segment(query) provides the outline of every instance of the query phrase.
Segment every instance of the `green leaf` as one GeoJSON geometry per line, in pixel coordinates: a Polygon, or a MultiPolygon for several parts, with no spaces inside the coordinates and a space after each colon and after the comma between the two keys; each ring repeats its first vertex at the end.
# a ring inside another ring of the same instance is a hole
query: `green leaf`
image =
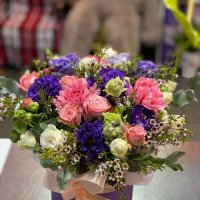
{"type": "Polygon", "coordinates": [[[19,88],[17,86],[17,82],[15,80],[7,78],[6,77],[0,76],[0,93],[1,95],[5,94],[9,93],[7,94],[13,93],[17,95],[19,90],[19,88]]]}
{"type": "Polygon", "coordinates": [[[13,129],[20,134],[24,134],[27,129],[27,125],[25,124],[26,123],[20,120],[18,120],[14,122],[14,126],[13,129]]]}
{"type": "Polygon", "coordinates": [[[175,171],[179,171],[177,170],[183,171],[183,170],[182,166],[178,163],[173,162],[169,161],[165,161],[167,162],[165,164],[170,168],[175,171]]]}
{"type": "Polygon", "coordinates": [[[188,85],[190,89],[195,90],[200,88],[200,72],[198,72],[197,75],[189,80],[188,85]]]}
{"type": "Polygon", "coordinates": [[[175,152],[174,152],[168,156],[167,156],[166,160],[173,162],[177,162],[177,160],[181,158],[181,157],[185,155],[185,152],[177,151],[175,152]]]}
{"type": "Polygon", "coordinates": [[[153,144],[148,147],[150,148],[148,148],[146,153],[141,157],[137,158],[133,158],[133,160],[138,161],[143,160],[147,158],[154,152],[154,148],[153,147],[154,145],[153,144]]]}
{"type": "Polygon", "coordinates": [[[52,124],[56,126],[57,124],[57,120],[54,118],[47,120],[40,123],[40,125],[41,129],[45,130],[46,129],[48,124],[52,124]]]}
{"type": "Polygon", "coordinates": [[[55,170],[57,169],[57,166],[53,163],[52,162],[50,159],[42,159],[40,156],[40,163],[44,168],[48,168],[54,171],[55,170]]]}
{"type": "Polygon", "coordinates": [[[190,89],[189,89],[185,91],[184,90],[180,90],[175,93],[173,97],[173,100],[171,104],[172,105],[176,107],[182,107],[188,104],[193,101],[198,101],[195,96],[194,91],[190,89]]]}
{"type": "Polygon", "coordinates": [[[65,189],[66,185],[66,181],[70,179],[71,178],[71,174],[68,168],[64,169],[62,169],[57,175],[57,180],[59,187],[61,190],[65,189]]]}
{"type": "Polygon", "coordinates": [[[200,43],[199,39],[200,37],[200,33],[196,31],[192,25],[187,19],[185,15],[179,8],[179,1],[177,0],[164,0],[166,7],[172,11],[175,16],[177,20],[182,26],[186,35],[190,41],[190,42],[193,46],[194,47],[200,47],[200,43]]]}
{"type": "Polygon", "coordinates": [[[12,142],[15,143],[20,139],[20,134],[14,130],[13,130],[10,135],[9,137],[12,142]]]}
{"type": "Polygon", "coordinates": [[[127,162],[129,166],[129,171],[133,172],[137,172],[139,168],[138,164],[139,163],[134,160],[130,159],[131,160],[127,160],[127,162]]]}

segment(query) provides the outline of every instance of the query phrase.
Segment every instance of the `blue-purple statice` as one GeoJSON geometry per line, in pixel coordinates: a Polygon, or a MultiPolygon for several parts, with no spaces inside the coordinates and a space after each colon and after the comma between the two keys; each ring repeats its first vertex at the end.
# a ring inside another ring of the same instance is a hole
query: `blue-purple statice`
{"type": "Polygon", "coordinates": [[[93,86],[96,82],[94,76],[89,76],[87,79],[88,86],[89,88],[93,86]]]}
{"type": "Polygon", "coordinates": [[[107,59],[107,63],[111,65],[120,64],[124,64],[131,60],[131,57],[129,53],[123,53],[116,55],[112,56],[107,59]]]}
{"type": "Polygon", "coordinates": [[[130,121],[131,125],[138,125],[142,126],[145,130],[150,130],[152,128],[152,124],[150,124],[150,120],[155,118],[154,115],[155,115],[154,112],[148,109],[141,105],[136,105],[133,109],[130,114],[130,121]]]}
{"type": "Polygon", "coordinates": [[[83,153],[88,155],[89,159],[93,160],[97,160],[98,159],[98,155],[104,151],[108,151],[108,147],[105,143],[105,139],[103,133],[103,123],[99,120],[97,120],[93,122],[86,122],[81,125],[77,132],[77,139],[80,145],[81,149],[81,150],[83,153]]]}
{"type": "Polygon", "coordinates": [[[153,62],[149,61],[139,61],[137,65],[136,75],[140,77],[144,77],[153,78],[156,74],[158,70],[158,66],[156,66],[153,62]]]}
{"type": "Polygon", "coordinates": [[[60,57],[56,59],[50,60],[49,63],[50,65],[55,67],[55,71],[61,74],[73,75],[74,73],[74,67],[77,67],[79,64],[79,59],[77,55],[73,53],[70,53],[65,56],[60,57]]]}
{"type": "Polygon", "coordinates": [[[36,79],[33,84],[29,89],[27,93],[27,96],[31,98],[32,98],[33,101],[36,101],[40,103],[41,97],[41,90],[44,93],[45,97],[51,96],[49,97],[54,97],[58,95],[60,90],[61,90],[61,85],[56,77],[49,75],[48,75],[41,78],[36,79]]]}

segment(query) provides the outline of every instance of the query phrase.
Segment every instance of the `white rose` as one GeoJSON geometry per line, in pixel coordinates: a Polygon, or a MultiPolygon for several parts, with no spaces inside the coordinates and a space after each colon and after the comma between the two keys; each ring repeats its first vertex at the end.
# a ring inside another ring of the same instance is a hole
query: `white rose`
{"type": "Polygon", "coordinates": [[[105,49],[106,48],[102,49],[102,51],[104,54],[103,58],[107,59],[108,58],[117,54],[118,53],[111,48],[105,49]]]}
{"type": "Polygon", "coordinates": [[[126,141],[120,138],[116,138],[118,139],[115,139],[111,142],[110,147],[111,153],[117,158],[124,158],[130,146],[126,141]]]}
{"type": "Polygon", "coordinates": [[[49,147],[55,149],[57,145],[62,144],[65,140],[65,136],[62,131],[58,130],[55,126],[56,125],[51,124],[50,123],[41,135],[40,138],[40,146],[41,144],[42,148],[49,147]]]}
{"type": "Polygon", "coordinates": [[[20,139],[17,143],[17,145],[20,147],[18,148],[25,149],[32,149],[34,148],[36,144],[36,140],[34,135],[29,131],[26,131],[24,134],[20,135],[20,139]]]}

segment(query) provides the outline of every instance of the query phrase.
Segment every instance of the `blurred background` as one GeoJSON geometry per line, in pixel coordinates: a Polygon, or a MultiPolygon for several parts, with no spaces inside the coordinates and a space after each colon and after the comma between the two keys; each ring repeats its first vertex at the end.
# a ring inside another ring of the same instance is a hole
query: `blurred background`
{"type": "MultiPolygon", "coordinates": [[[[110,47],[119,52],[129,52],[133,55],[138,56],[146,60],[151,60],[158,64],[173,63],[177,55],[179,56],[179,76],[177,80],[179,84],[179,88],[186,88],[188,78],[194,77],[200,68],[200,48],[192,44],[185,34],[185,30],[175,18],[171,10],[167,9],[162,0],[0,0],[0,75],[9,77],[18,80],[25,70],[34,68],[33,60],[38,58],[45,61],[45,53],[47,49],[55,53],[63,55],[71,52],[75,52],[81,57],[91,54],[103,47],[110,47]],[[183,47],[186,42],[187,45],[183,47]]],[[[181,113],[186,112],[188,126],[192,129],[194,136],[193,142],[188,143],[180,148],[187,152],[182,162],[185,171],[176,173],[167,169],[164,173],[156,173],[152,182],[147,186],[135,186],[133,200],[169,200],[173,199],[178,200],[200,200],[199,180],[200,174],[200,103],[194,103],[181,109],[175,109],[171,112],[181,113]]],[[[12,124],[8,121],[4,121],[0,126],[0,200],[50,200],[50,192],[42,186],[42,181],[44,176],[45,170],[41,168],[39,164],[32,159],[31,152],[20,151],[15,145],[11,145],[8,139],[12,124]]],[[[195,29],[200,32],[200,1],[188,0],[179,0],[179,8],[189,20],[195,29]]],[[[197,91],[196,96],[200,100],[200,91],[197,91]]],[[[163,153],[170,153],[167,149],[163,153]]]]}

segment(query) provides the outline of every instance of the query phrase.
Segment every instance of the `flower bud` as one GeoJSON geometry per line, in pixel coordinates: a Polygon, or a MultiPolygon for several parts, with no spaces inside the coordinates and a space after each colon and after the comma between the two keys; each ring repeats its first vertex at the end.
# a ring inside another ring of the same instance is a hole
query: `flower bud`
{"type": "Polygon", "coordinates": [[[26,108],[30,105],[29,104],[33,102],[31,98],[27,97],[28,98],[24,98],[22,101],[22,104],[24,108],[26,108]]]}
{"type": "Polygon", "coordinates": [[[16,110],[15,115],[14,113],[14,118],[24,118],[26,115],[27,114],[26,111],[22,110],[16,110]]]}
{"type": "Polygon", "coordinates": [[[34,113],[38,111],[39,108],[39,104],[37,102],[33,102],[31,103],[30,103],[27,109],[29,111],[34,113]]]}

